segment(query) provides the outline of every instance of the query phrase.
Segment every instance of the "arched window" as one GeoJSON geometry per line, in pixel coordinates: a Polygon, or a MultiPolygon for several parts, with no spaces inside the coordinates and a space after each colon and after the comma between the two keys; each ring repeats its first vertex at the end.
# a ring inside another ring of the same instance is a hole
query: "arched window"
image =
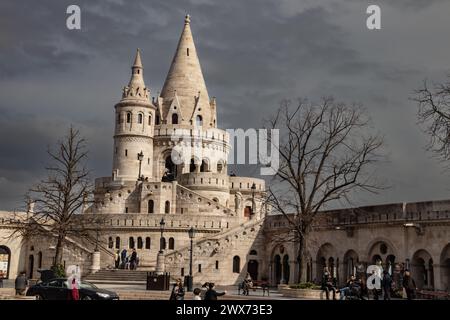
{"type": "Polygon", "coordinates": [[[165,212],[166,214],[170,213],[170,201],[166,201],[165,204],[165,212]]]}
{"type": "Polygon", "coordinates": [[[167,173],[172,175],[176,175],[176,167],[172,160],[172,156],[170,155],[166,157],[165,162],[165,168],[167,169],[167,173]]]}
{"type": "Polygon", "coordinates": [[[249,254],[252,255],[257,255],[257,251],[255,250],[251,250],[249,254]]]}
{"type": "Polygon", "coordinates": [[[115,242],[115,247],[116,249],[120,249],[120,237],[116,237],[115,242]]]}
{"type": "Polygon", "coordinates": [[[143,115],[142,114],[138,114],[138,123],[141,124],[143,123],[143,115]]]}
{"type": "Polygon", "coordinates": [[[196,126],[202,126],[203,120],[201,115],[197,115],[196,118],[196,126]]]}
{"type": "Polygon", "coordinates": [[[151,247],[151,239],[150,237],[146,237],[145,244],[145,249],[150,249],[151,247]]]}
{"type": "Polygon", "coordinates": [[[135,242],[133,237],[129,237],[129,248],[131,249],[135,248],[135,242]]]}
{"type": "Polygon", "coordinates": [[[152,119],[151,114],[148,118],[148,125],[150,126],[152,123],[152,119]]]}
{"type": "Polygon", "coordinates": [[[156,115],[155,122],[156,125],[159,125],[160,123],[160,116],[158,115],[156,115]]]}
{"type": "Polygon", "coordinates": [[[195,161],[192,157],[190,164],[190,172],[192,173],[196,171],[196,166],[195,161]]]}
{"type": "Polygon", "coordinates": [[[131,123],[131,114],[132,113],[128,112],[126,118],[127,123],[131,123]]]}
{"type": "Polygon", "coordinates": [[[141,237],[138,237],[137,242],[137,247],[138,249],[142,249],[143,247],[143,241],[141,237]]]}
{"type": "Polygon", "coordinates": [[[41,250],[38,254],[38,267],[39,269],[42,268],[42,262],[43,256],[41,250]]]}
{"type": "Polygon", "coordinates": [[[172,113],[172,124],[178,124],[178,114],[174,113],[173,115],[172,113]]]}
{"type": "Polygon", "coordinates": [[[114,238],[110,237],[108,239],[108,248],[111,249],[113,248],[114,242],[113,244],[113,239],[114,238]]]}
{"type": "Polygon", "coordinates": [[[174,250],[174,241],[175,241],[173,237],[172,237],[170,238],[169,239],[169,250],[174,250]]]}
{"type": "Polygon", "coordinates": [[[200,168],[200,172],[207,172],[209,168],[208,169],[208,165],[207,161],[203,160],[202,161],[200,168]]]}
{"type": "Polygon", "coordinates": [[[233,259],[233,273],[240,273],[240,257],[238,256],[234,256],[233,259]]]}
{"type": "Polygon", "coordinates": [[[166,247],[166,240],[163,236],[161,239],[160,237],[160,250],[164,250],[166,247]]]}
{"type": "Polygon", "coordinates": [[[154,201],[150,199],[149,201],[148,199],[148,212],[149,214],[154,213],[154,201]]]}
{"type": "Polygon", "coordinates": [[[224,163],[221,162],[217,163],[217,171],[218,173],[222,173],[223,168],[223,164],[224,163]]]}

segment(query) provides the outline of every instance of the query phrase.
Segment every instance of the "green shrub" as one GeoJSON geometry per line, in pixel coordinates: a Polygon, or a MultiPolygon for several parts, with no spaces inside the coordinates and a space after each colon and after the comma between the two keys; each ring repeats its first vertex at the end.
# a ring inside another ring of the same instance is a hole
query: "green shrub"
{"type": "Polygon", "coordinates": [[[66,276],[64,266],[60,264],[58,264],[56,265],[51,267],[51,269],[53,272],[55,276],[55,277],[60,278],[64,278],[66,276]]]}
{"type": "Polygon", "coordinates": [[[321,287],[315,284],[316,283],[308,282],[305,282],[301,283],[288,286],[293,289],[308,289],[319,290],[320,288],[321,287]]]}

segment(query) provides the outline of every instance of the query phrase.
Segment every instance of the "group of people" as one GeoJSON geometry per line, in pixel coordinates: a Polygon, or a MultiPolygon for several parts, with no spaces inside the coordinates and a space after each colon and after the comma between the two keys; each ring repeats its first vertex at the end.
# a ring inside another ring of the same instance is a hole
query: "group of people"
{"type": "MultiPolygon", "coordinates": [[[[225,295],[228,291],[218,292],[215,289],[215,284],[211,282],[207,282],[202,285],[202,288],[195,288],[193,291],[193,300],[218,300],[218,297],[225,295]]],[[[179,278],[174,285],[169,300],[184,300],[185,294],[183,283],[181,278],[179,278]]]]}
{"type": "MultiPolygon", "coordinates": [[[[321,286],[321,290],[325,292],[326,298],[329,301],[331,292],[333,300],[336,300],[336,294],[339,293],[340,300],[349,299],[369,299],[369,292],[373,295],[374,300],[379,300],[382,294],[384,300],[391,300],[391,293],[393,290],[394,282],[391,276],[387,270],[383,271],[381,279],[381,288],[379,289],[375,288],[371,289],[368,288],[366,281],[363,277],[356,278],[356,275],[351,275],[344,286],[342,288],[338,288],[336,278],[333,276],[325,266],[322,278],[321,286]]],[[[403,296],[409,300],[415,299],[417,290],[415,282],[411,276],[410,271],[406,269],[403,273],[401,279],[401,287],[403,292],[403,296]]]]}
{"type": "Polygon", "coordinates": [[[135,249],[133,248],[131,249],[131,253],[129,253],[125,247],[122,251],[118,250],[116,252],[114,255],[114,264],[116,269],[126,269],[135,270],[139,264],[139,258],[135,249]]]}

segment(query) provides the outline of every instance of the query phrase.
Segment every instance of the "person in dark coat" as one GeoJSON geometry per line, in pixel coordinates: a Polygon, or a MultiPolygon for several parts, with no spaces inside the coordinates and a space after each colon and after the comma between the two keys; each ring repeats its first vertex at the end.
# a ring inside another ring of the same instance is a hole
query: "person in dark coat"
{"type": "Polygon", "coordinates": [[[131,270],[135,270],[136,269],[137,257],[137,253],[135,249],[133,247],[132,252],[130,259],[130,268],[131,270]]]}
{"type": "Polygon", "coordinates": [[[333,279],[330,273],[329,272],[327,267],[325,267],[323,273],[321,286],[321,290],[326,292],[326,299],[328,300],[330,299],[329,294],[331,290],[333,296],[333,300],[336,300],[336,295],[335,297],[336,291],[336,289],[333,283],[333,279]]]}
{"type": "Polygon", "coordinates": [[[384,269],[383,274],[382,283],[383,295],[383,299],[386,300],[391,300],[391,295],[392,279],[388,271],[384,269]]]}
{"type": "Polygon", "coordinates": [[[184,297],[185,293],[183,284],[181,279],[177,279],[177,280],[172,290],[169,300],[184,300],[184,297]]]}
{"type": "Polygon", "coordinates": [[[219,293],[213,289],[215,288],[215,283],[209,283],[209,289],[206,291],[204,300],[218,300],[217,298],[218,296],[222,296],[226,294],[228,292],[226,291],[219,293]]]}
{"type": "Polygon", "coordinates": [[[25,292],[28,285],[28,280],[24,271],[15,279],[15,287],[16,295],[25,295],[25,292]]]}
{"type": "Polygon", "coordinates": [[[125,267],[127,255],[127,250],[124,248],[121,252],[120,256],[121,260],[121,268],[124,269],[125,267]]]}
{"type": "Polygon", "coordinates": [[[407,297],[408,300],[412,300],[415,298],[415,294],[417,289],[416,284],[413,278],[411,277],[410,272],[409,270],[405,270],[404,276],[403,279],[403,286],[405,289],[407,297]]]}

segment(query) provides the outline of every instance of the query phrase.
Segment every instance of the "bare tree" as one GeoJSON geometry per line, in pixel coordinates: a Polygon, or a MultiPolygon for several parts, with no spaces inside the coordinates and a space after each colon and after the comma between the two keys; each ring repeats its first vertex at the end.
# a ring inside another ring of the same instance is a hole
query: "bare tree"
{"type": "Polygon", "coordinates": [[[381,149],[383,144],[382,137],[370,133],[370,122],[360,106],[337,103],[331,98],[324,98],[320,105],[315,106],[302,99],[294,108],[289,101],[283,102],[274,117],[268,121],[268,128],[280,128],[280,141],[279,146],[280,166],[268,193],[268,202],[274,212],[283,215],[288,223],[288,231],[284,236],[284,241],[295,241],[298,250],[299,266],[299,282],[305,277],[309,237],[314,221],[321,210],[336,201],[349,203],[351,193],[358,189],[376,193],[382,186],[369,170],[374,163],[382,159],[381,149]]]}
{"type": "Polygon", "coordinates": [[[24,237],[43,236],[52,239],[56,239],[54,261],[54,266],[61,265],[63,257],[63,249],[68,237],[87,240],[98,237],[99,218],[85,214],[81,215],[82,208],[87,202],[92,189],[89,177],[89,172],[85,166],[87,155],[86,142],[80,135],[79,131],[71,127],[63,140],[59,142],[56,150],[47,150],[52,163],[46,168],[48,176],[30,189],[27,197],[33,206],[28,219],[20,223],[15,233],[19,233],[24,237]]]}
{"type": "Polygon", "coordinates": [[[429,135],[430,139],[428,146],[428,150],[432,151],[437,156],[443,160],[446,161],[450,159],[450,75],[448,75],[448,81],[444,83],[433,84],[433,88],[429,89],[427,81],[424,81],[423,86],[419,89],[415,91],[415,96],[413,99],[419,104],[418,116],[419,122],[422,126],[425,132],[429,135]]]}

